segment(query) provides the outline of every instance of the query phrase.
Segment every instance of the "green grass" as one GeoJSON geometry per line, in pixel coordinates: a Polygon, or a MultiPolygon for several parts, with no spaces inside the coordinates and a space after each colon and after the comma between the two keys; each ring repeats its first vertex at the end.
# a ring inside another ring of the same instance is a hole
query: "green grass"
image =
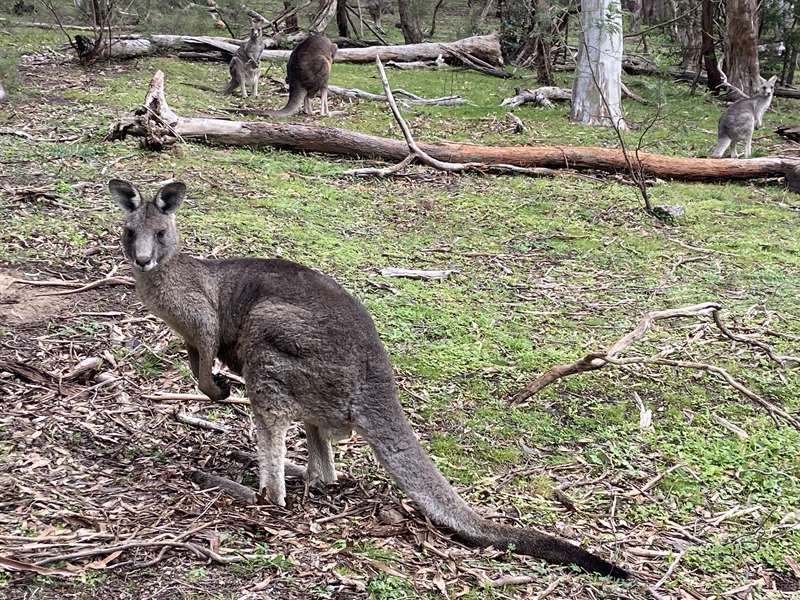
{"type": "MultiPolygon", "coordinates": [[[[800,434],[787,426],[778,427],[762,412],[711,376],[663,369],[641,378],[618,370],[604,370],[570,379],[542,391],[529,405],[511,406],[507,398],[549,365],[572,361],[630,331],[644,311],[714,300],[724,304],[726,321],[744,330],[764,324],[768,309],[773,329],[799,336],[800,226],[797,198],[776,185],[658,183],[651,189],[655,204],[683,204],[687,214],[674,226],[663,226],[646,217],[634,189],[609,178],[598,181],[431,175],[421,180],[352,180],[337,175],[356,162],[273,150],[231,149],[191,144],[161,154],[142,151],[134,142],[102,143],[107,124],[137,106],[155,69],[165,70],[169,103],[180,115],[200,114],[231,101],[181,84],[189,80],[222,87],[226,77],[225,66],[156,58],[115,65],[85,84],[57,90],[14,88],[16,101],[35,103],[54,96],[70,103],[52,105],[43,113],[62,135],[82,131],[81,141],[67,144],[0,136],[0,161],[20,161],[20,176],[54,188],[60,202],[83,211],[18,203],[0,192],[7,226],[0,231],[0,262],[45,261],[57,270],[95,242],[103,242],[112,263],[120,260],[117,244],[119,215],[101,188],[112,175],[148,184],[174,176],[188,182],[191,197],[178,218],[187,251],[200,255],[284,256],[330,273],[367,305],[403,382],[401,397],[437,464],[471,501],[518,507],[523,523],[552,524],[563,518],[549,498],[560,466],[576,466],[587,478],[609,473],[639,485],[679,463],[644,499],[619,498],[615,512],[626,528],[686,526],[738,504],[760,510],[727,523],[701,545],[691,546],[674,577],[679,582],[704,578],[707,590],[727,589],[761,566],[787,572],[785,557],[800,555],[800,533],[780,527],[780,518],[800,505],[800,434]],[[457,273],[441,283],[381,278],[376,271],[386,266],[457,269],[457,273]],[[654,432],[639,430],[635,393],[654,411],[654,432]],[[494,497],[495,478],[527,463],[538,468],[514,478],[494,497]],[[744,441],[714,423],[712,415],[723,415],[749,432],[744,441]],[[699,256],[704,259],[673,270],[678,260],[699,256]]],[[[500,100],[533,80],[500,80],[462,71],[390,72],[391,83],[427,97],[460,93],[471,103],[465,106],[416,108],[406,116],[418,140],[464,140],[484,144],[569,144],[617,146],[613,131],[569,125],[566,108],[521,108],[514,112],[528,124],[528,132],[516,136],[504,124],[500,100]]],[[[625,78],[633,90],[665,106],[645,142],[648,150],[674,155],[704,155],[713,144],[720,106],[712,97],[688,95],[688,86],[644,78],[625,78]]],[[[762,357],[722,342],[696,346],[696,358],[724,366],[762,395],[797,413],[800,408],[800,379],[796,371],[781,373],[762,357]]],[[[385,107],[374,103],[335,106],[346,114],[310,122],[394,137],[399,133],[385,107]]],[[[798,102],[777,98],[754,147],[758,156],[777,141],[773,126],[800,119],[798,102]]],[[[373,66],[335,65],[332,83],[380,92],[373,66]]],[[[382,575],[371,578],[367,591],[375,598],[416,597],[407,581],[382,575]]],[[[591,521],[605,516],[613,499],[599,487],[596,494],[575,493],[591,521]]],[[[136,351],[139,373],[156,380],[173,361],[176,345],[167,358],[136,351]]],[[[660,327],[639,346],[644,354],[684,338],[686,330],[660,327]]],[[[264,559],[230,567],[250,573],[264,568],[293,569],[284,556],[265,553],[264,559]]],[[[24,31],[13,51],[21,53],[58,40],[54,34],[24,31]]],[[[647,122],[655,109],[625,102],[630,122],[647,122]]],[[[796,340],[769,338],[778,353],[798,354],[796,340]]],[[[285,99],[267,93],[249,105],[279,106],[285,99]]],[[[364,555],[386,561],[383,550],[364,545],[364,555]]],[[[10,113],[0,111],[0,125],[16,122],[10,113]]],[[[633,129],[625,139],[635,145],[641,132],[633,129]]],[[[85,77],[76,68],[68,76],[85,77]]]]}

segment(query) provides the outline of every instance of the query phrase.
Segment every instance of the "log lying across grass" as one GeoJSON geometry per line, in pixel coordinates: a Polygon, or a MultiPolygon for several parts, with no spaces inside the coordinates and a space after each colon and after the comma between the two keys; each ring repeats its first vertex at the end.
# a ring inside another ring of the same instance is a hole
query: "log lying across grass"
{"type": "MultiPolygon", "coordinates": [[[[408,154],[408,148],[404,140],[385,138],[337,128],[276,122],[239,121],[200,117],[195,118],[178,116],[167,104],[164,93],[164,73],[158,70],[151,81],[143,106],[130,115],[113,124],[106,140],[117,140],[132,136],[142,138],[147,147],[159,149],[181,140],[194,140],[206,143],[255,147],[266,146],[298,151],[393,161],[403,160],[408,154]]],[[[487,164],[507,164],[531,168],[539,167],[596,170],[610,172],[627,172],[628,166],[622,150],[596,147],[556,146],[483,146],[459,143],[418,143],[425,152],[436,159],[451,162],[477,162],[487,164]]],[[[639,161],[644,175],[665,179],[710,182],[784,176],[790,189],[800,193],[800,159],[777,157],[742,159],[713,159],[678,157],[641,152],[637,156],[630,151],[630,159],[635,165],[639,161]]]]}
{"type": "MultiPolygon", "coordinates": [[[[408,62],[434,60],[443,55],[446,60],[451,60],[455,64],[462,64],[460,60],[451,57],[451,51],[471,56],[498,67],[503,65],[501,48],[497,35],[474,36],[452,42],[440,43],[431,42],[418,44],[340,48],[335,55],[335,62],[362,63],[373,63],[376,57],[397,62],[408,62]]],[[[242,42],[232,38],[204,36],[150,35],[148,36],[125,36],[113,39],[110,48],[111,57],[120,59],[141,57],[151,55],[166,55],[190,51],[195,52],[221,51],[220,58],[230,57],[242,42]]],[[[266,60],[287,61],[291,50],[276,49],[279,41],[269,37],[261,57],[266,60]]],[[[303,37],[291,36],[286,41],[298,41],[303,37]]]]}

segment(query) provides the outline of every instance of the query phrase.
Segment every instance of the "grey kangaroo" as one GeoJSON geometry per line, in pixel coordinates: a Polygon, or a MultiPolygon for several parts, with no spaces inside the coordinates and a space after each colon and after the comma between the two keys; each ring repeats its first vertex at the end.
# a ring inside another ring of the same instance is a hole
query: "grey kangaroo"
{"type": "Polygon", "coordinates": [[[287,81],[289,88],[289,97],[287,103],[282,109],[274,111],[270,110],[258,111],[265,116],[284,117],[291,116],[299,112],[302,104],[304,114],[311,114],[310,99],[319,94],[321,99],[321,116],[328,116],[328,82],[334,57],[338,47],[323,34],[316,34],[307,38],[295,47],[290,56],[287,67],[287,81]]]}
{"type": "Polygon", "coordinates": [[[738,100],[729,105],[719,120],[718,131],[718,142],[711,152],[711,158],[721,158],[730,145],[730,158],[737,158],[736,145],[740,142],[744,142],[744,158],[749,158],[751,154],[752,137],[754,129],[761,127],[764,114],[770,106],[774,92],[777,76],[773,76],[768,80],[761,79],[761,85],[757,93],[751,97],[738,100]]]}
{"type": "Polygon", "coordinates": [[[331,440],[347,437],[354,428],[371,446],[379,460],[401,488],[433,522],[473,545],[506,549],[560,563],[574,563],[586,570],[625,579],[629,572],[557,537],[486,521],[468,506],[439,472],[418,441],[399,403],[392,366],[367,309],[331,278],[307,267],[281,259],[235,258],[224,260],[201,260],[180,252],[175,214],[185,197],[186,187],[177,181],[165,184],[148,202],[130,182],[114,179],[109,182],[110,195],[125,211],[122,245],[135,274],[137,292],[146,306],[184,339],[192,371],[202,392],[213,400],[223,399],[230,393],[226,380],[211,373],[215,357],[245,379],[256,425],[259,484],[265,500],[285,507],[285,474],[293,465],[285,460],[285,436],[291,421],[303,421],[309,455],[305,476],[309,483],[322,484],[336,481],[331,440]]]}
{"type": "Polygon", "coordinates": [[[230,95],[240,88],[242,97],[247,98],[248,94],[247,88],[251,87],[253,96],[258,97],[258,86],[260,74],[259,63],[265,44],[263,37],[262,23],[253,21],[248,40],[241,44],[233,56],[229,64],[229,69],[231,80],[227,87],[222,92],[230,95]]]}

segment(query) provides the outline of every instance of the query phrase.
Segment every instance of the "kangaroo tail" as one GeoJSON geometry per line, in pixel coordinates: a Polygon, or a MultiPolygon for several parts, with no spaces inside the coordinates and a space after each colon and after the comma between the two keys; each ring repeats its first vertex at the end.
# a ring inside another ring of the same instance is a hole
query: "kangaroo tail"
{"type": "Polygon", "coordinates": [[[273,117],[288,117],[297,114],[302,106],[307,94],[306,90],[298,86],[290,86],[290,93],[287,103],[282,109],[276,110],[265,110],[260,114],[273,117]]]}
{"type": "Polygon", "coordinates": [[[458,538],[478,547],[490,546],[540,558],[556,563],[577,565],[587,571],[622,579],[630,577],[627,571],[561,539],[526,529],[521,529],[494,523],[481,517],[470,508],[437,469],[417,439],[398,402],[393,399],[378,410],[371,411],[356,423],[356,428],[372,447],[381,463],[403,490],[432,522],[453,532],[458,538]]]}
{"type": "Polygon", "coordinates": [[[730,145],[732,140],[727,137],[719,137],[718,142],[712,150],[710,156],[713,158],[721,158],[730,145]]]}

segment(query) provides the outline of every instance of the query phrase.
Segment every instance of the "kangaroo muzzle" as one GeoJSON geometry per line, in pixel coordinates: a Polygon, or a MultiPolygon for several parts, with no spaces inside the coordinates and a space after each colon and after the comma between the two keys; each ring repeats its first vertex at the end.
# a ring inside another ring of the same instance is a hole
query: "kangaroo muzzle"
{"type": "Polygon", "coordinates": [[[142,271],[148,271],[152,269],[158,264],[155,255],[155,246],[152,239],[148,237],[141,236],[136,239],[134,246],[132,259],[135,267],[142,271]]]}

